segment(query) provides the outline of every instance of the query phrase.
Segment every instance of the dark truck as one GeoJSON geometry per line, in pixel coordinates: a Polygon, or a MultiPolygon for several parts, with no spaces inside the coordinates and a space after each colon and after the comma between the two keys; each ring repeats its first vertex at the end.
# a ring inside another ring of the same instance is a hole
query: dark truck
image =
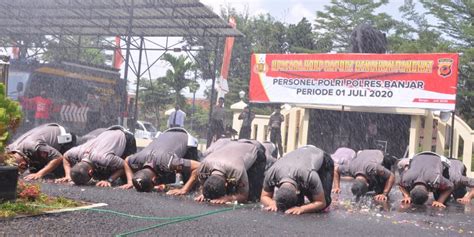
{"type": "Polygon", "coordinates": [[[51,100],[52,104],[47,122],[57,122],[69,128],[77,134],[81,135],[100,127],[107,127],[118,123],[118,119],[121,114],[121,105],[126,92],[126,85],[125,80],[121,79],[119,71],[113,68],[104,66],[88,65],[81,63],[70,62],[52,63],[47,63],[11,61],[8,80],[8,96],[20,102],[24,113],[24,130],[31,129],[34,125],[35,106],[34,99],[43,91],[47,98],[51,100]]]}

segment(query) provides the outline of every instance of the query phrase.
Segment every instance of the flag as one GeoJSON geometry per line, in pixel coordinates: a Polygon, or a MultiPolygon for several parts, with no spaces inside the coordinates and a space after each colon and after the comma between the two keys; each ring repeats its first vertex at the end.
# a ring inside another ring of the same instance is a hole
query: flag
{"type": "Polygon", "coordinates": [[[116,36],[115,39],[115,49],[114,54],[113,67],[116,69],[121,69],[121,66],[124,60],[122,55],[120,43],[121,41],[120,36],[116,36]]]}
{"type": "MultiPolygon", "coordinates": [[[[225,94],[229,92],[228,83],[228,76],[231,58],[233,45],[234,43],[234,37],[227,37],[226,39],[224,51],[220,77],[218,79],[218,89],[217,87],[218,94],[218,98],[223,97],[224,97],[225,94]]],[[[229,20],[229,24],[232,28],[236,29],[236,22],[234,18],[230,16],[229,20]]]]}

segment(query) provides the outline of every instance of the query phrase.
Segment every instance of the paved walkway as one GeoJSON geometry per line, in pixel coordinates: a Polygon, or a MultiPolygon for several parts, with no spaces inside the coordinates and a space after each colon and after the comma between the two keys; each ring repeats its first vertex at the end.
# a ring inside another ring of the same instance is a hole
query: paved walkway
{"type": "MultiPolygon", "coordinates": [[[[369,198],[358,203],[351,202],[349,183],[343,181],[343,192],[333,204],[329,213],[320,214],[307,214],[300,216],[290,216],[280,213],[270,213],[261,211],[259,204],[248,205],[240,209],[217,213],[192,220],[167,225],[138,233],[138,236],[172,236],[195,235],[230,236],[380,236],[455,236],[461,235],[474,236],[474,204],[466,207],[453,203],[445,211],[429,207],[401,209],[399,203],[401,195],[397,190],[391,195],[393,202],[385,207],[374,204],[369,198]]],[[[0,221],[0,236],[23,236],[42,235],[71,236],[75,235],[90,236],[112,236],[163,223],[167,221],[137,219],[108,213],[93,211],[78,211],[76,212],[0,221]]],[[[134,190],[124,190],[108,188],[84,187],[43,183],[41,188],[47,193],[92,202],[104,202],[109,204],[105,209],[143,216],[172,217],[207,213],[222,209],[229,206],[217,206],[195,203],[192,199],[193,195],[181,197],[171,197],[158,193],[139,193],[134,190]]]]}

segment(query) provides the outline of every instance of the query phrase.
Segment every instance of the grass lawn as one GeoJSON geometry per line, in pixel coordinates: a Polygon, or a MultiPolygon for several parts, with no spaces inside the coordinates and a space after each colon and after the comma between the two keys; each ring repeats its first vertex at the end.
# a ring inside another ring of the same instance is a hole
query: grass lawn
{"type": "Polygon", "coordinates": [[[9,218],[17,216],[30,215],[34,215],[43,213],[46,211],[75,207],[83,206],[84,204],[79,202],[61,197],[49,197],[44,194],[40,194],[36,200],[22,199],[18,199],[14,202],[5,202],[0,204],[0,218],[9,218]]]}
{"type": "Polygon", "coordinates": [[[19,181],[17,187],[17,198],[15,202],[10,201],[4,202],[0,202],[0,219],[5,218],[10,218],[18,216],[33,215],[41,214],[47,211],[83,206],[85,204],[80,202],[68,199],[61,197],[50,197],[43,193],[41,193],[39,184],[28,184],[22,181],[19,181]]]}

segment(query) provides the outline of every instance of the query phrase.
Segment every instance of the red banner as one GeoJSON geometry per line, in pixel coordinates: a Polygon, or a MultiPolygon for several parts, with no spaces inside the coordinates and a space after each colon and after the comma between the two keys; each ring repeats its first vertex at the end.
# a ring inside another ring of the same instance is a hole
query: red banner
{"type": "Polygon", "coordinates": [[[456,98],[458,71],[458,54],[253,54],[251,60],[251,75],[249,96],[252,102],[267,102],[301,104],[396,107],[422,108],[440,110],[454,110],[456,98]]]}
{"type": "MultiPolygon", "coordinates": [[[[219,95],[218,97],[221,97],[229,91],[227,79],[228,79],[228,75],[230,64],[232,52],[232,50],[234,42],[234,37],[227,37],[226,39],[223,57],[223,60],[221,68],[221,75],[218,82],[218,88],[217,88],[219,95]]],[[[236,22],[234,18],[230,16],[229,20],[229,24],[232,28],[236,29],[236,22]]]]}
{"type": "Polygon", "coordinates": [[[121,41],[120,36],[116,36],[115,41],[116,46],[115,47],[114,54],[113,67],[120,70],[123,63],[124,62],[123,57],[121,50],[121,41]]]}

